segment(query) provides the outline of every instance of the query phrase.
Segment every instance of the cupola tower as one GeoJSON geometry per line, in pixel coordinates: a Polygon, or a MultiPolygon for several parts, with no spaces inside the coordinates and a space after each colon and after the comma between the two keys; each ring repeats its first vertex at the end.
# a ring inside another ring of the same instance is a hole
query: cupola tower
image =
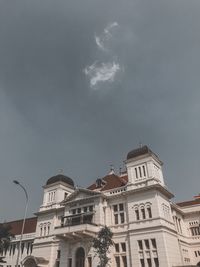
{"type": "Polygon", "coordinates": [[[147,181],[152,181],[152,183],[159,183],[163,185],[164,187],[164,182],[163,178],[162,167],[163,163],[162,162],[156,154],[150,150],[148,146],[145,145],[131,151],[127,154],[126,167],[127,167],[128,177],[129,182],[133,184],[140,184],[140,182],[147,181]]]}

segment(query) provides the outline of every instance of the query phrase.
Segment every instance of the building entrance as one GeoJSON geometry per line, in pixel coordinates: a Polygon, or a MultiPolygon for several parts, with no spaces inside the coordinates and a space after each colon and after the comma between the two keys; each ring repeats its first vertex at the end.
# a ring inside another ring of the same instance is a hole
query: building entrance
{"type": "Polygon", "coordinates": [[[26,267],[37,267],[37,265],[35,259],[32,257],[27,257],[27,258],[24,262],[23,266],[26,267]]]}
{"type": "Polygon", "coordinates": [[[83,248],[81,247],[79,248],[78,248],[76,252],[76,257],[75,255],[76,259],[76,267],[85,267],[85,252],[83,248]]]}

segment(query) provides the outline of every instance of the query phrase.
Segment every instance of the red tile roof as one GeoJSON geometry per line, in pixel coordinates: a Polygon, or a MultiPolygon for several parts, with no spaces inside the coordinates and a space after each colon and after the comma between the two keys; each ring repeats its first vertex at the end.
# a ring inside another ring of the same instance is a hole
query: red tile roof
{"type": "Polygon", "coordinates": [[[196,198],[196,199],[188,201],[181,202],[177,203],[176,204],[181,207],[190,206],[196,205],[200,204],[200,198],[196,198]]]}
{"type": "Polygon", "coordinates": [[[107,175],[101,179],[102,181],[103,182],[101,187],[99,187],[94,183],[88,187],[89,190],[93,190],[104,191],[120,187],[125,186],[128,180],[128,179],[127,175],[121,176],[121,177],[114,174],[109,174],[107,175]]]}
{"type": "MultiPolygon", "coordinates": [[[[24,234],[33,233],[36,231],[37,217],[33,217],[31,218],[27,218],[25,222],[24,233],[24,234]]],[[[11,226],[11,231],[10,231],[13,235],[17,235],[21,234],[21,233],[22,228],[23,220],[17,220],[15,221],[8,222],[4,223],[7,224],[11,226]]]]}

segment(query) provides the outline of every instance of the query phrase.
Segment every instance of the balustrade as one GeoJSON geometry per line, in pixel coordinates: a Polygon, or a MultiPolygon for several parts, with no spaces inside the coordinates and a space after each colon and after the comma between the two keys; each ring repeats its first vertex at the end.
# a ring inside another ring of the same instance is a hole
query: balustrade
{"type": "Polygon", "coordinates": [[[75,225],[84,224],[92,224],[93,222],[93,218],[94,212],[90,212],[86,213],[83,213],[66,216],[63,216],[61,220],[61,227],[71,226],[75,225]]]}

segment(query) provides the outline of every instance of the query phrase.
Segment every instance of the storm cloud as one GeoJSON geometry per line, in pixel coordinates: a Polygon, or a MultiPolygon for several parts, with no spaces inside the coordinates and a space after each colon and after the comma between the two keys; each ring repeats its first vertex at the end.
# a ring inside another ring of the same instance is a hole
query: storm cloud
{"type": "Polygon", "coordinates": [[[199,87],[200,81],[200,52],[199,17],[200,2],[196,0],[159,1],[117,0],[87,0],[83,1],[23,0],[13,1],[1,0],[0,5],[0,181],[0,199],[1,221],[23,217],[24,195],[11,181],[18,178],[26,187],[30,198],[29,215],[38,210],[42,200],[42,187],[48,178],[54,175],[62,168],[65,174],[74,179],[76,185],[86,186],[109,171],[109,165],[113,164],[117,173],[129,150],[139,146],[139,142],[146,144],[164,161],[164,174],[166,182],[178,200],[190,199],[194,195],[198,194],[199,179],[200,123],[199,87]],[[90,89],[94,86],[96,90],[90,89]]]}

